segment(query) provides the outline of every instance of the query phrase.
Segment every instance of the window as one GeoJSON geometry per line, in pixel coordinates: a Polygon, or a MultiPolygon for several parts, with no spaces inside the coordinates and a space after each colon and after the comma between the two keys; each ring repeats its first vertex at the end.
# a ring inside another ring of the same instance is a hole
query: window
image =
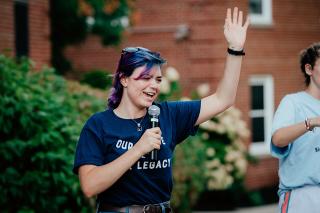
{"type": "Polygon", "coordinates": [[[258,26],[267,26],[272,25],[272,0],[249,0],[249,11],[250,19],[252,24],[258,26]]]}
{"type": "Polygon", "coordinates": [[[15,32],[15,48],[16,56],[19,57],[24,56],[28,56],[29,49],[28,28],[28,5],[27,0],[15,0],[14,5],[14,12],[15,32]]]}
{"type": "Polygon", "coordinates": [[[255,155],[265,154],[269,154],[269,149],[271,133],[273,115],[274,111],[274,93],[273,80],[272,76],[268,75],[259,75],[257,76],[252,76],[249,81],[250,86],[251,98],[251,107],[250,114],[251,122],[252,138],[252,142],[250,148],[250,152],[255,155]]]}

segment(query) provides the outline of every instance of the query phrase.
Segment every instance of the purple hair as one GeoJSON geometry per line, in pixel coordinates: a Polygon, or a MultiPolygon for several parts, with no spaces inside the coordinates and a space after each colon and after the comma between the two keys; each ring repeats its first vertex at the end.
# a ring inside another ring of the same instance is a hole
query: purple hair
{"type": "Polygon", "coordinates": [[[146,65],[146,69],[143,71],[137,79],[139,79],[150,72],[151,68],[155,65],[159,65],[160,66],[166,62],[166,60],[160,57],[160,54],[141,47],[131,48],[131,49],[137,50],[132,52],[127,52],[126,50],[127,48],[122,51],[121,55],[115,75],[113,81],[113,86],[110,95],[108,99],[108,107],[114,109],[118,107],[120,103],[122,97],[123,91],[123,87],[120,81],[121,77],[127,77],[131,76],[134,70],[139,67],[146,65]]]}

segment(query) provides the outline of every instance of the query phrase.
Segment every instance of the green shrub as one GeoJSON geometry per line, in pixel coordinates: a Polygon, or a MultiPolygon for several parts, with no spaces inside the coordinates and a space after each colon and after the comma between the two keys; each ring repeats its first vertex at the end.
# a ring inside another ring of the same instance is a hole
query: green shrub
{"type": "Polygon", "coordinates": [[[206,160],[205,151],[205,146],[201,141],[200,137],[196,135],[187,139],[181,144],[177,146],[175,151],[173,165],[173,174],[174,182],[171,203],[174,209],[174,212],[180,212],[184,213],[191,212],[192,208],[197,202],[198,198],[205,188],[206,178],[204,175],[205,171],[205,167],[204,162],[206,160]]]}
{"type": "MultiPolygon", "coordinates": [[[[0,89],[1,93],[0,112],[0,188],[0,207],[3,212],[88,212],[91,207],[80,191],[78,178],[71,172],[76,142],[84,119],[81,113],[79,100],[89,102],[94,98],[87,95],[73,94],[68,92],[67,82],[62,78],[55,75],[52,69],[45,69],[39,72],[30,72],[31,66],[29,61],[25,59],[18,64],[12,59],[0,55],[0,89]]],[[[102,101],[87,106],[86,110],[92,109],[96,110],[104,105],[102,101]]]]}
{"type": "Polygon", "coordinates": [[[112,84],[112,78],[108,72],[100,70],[94,70],[84,74],[82,79],[81,82],[89,85],[95,88],[104,89],[110,88],[112,84]]]}

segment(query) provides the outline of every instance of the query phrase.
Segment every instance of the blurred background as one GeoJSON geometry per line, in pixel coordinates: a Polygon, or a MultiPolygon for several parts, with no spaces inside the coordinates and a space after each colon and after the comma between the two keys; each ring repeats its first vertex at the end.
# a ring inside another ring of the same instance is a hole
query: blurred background
{"type": "Polygon", "coordinates": [[[168,62],[163,68],[164,77],[159,100],[194,99],[203,97],[214,91],[223,72],[227,46],[223,33],[226,9],[237,6],[250,16],[251,22],[248,32],[241,77],[235,107],[201,125],[198,134],[177,147],[174,160],[174,185],[172,204],[176,212],[235,210],[240,208],[273,204],[277,203],[278,161],[269,155],[270,134],[273,114],[283,95],[302,89],[304,84],[299,65],[299,51],[314,42],[319,41],[320,29],[320,0],[293,1],[289,0],[177,0],[173,1],[151,0],[0,0],[0,90],[1,94],[0,113],[0,207],[6,212],[94,212],[94,199],[88,200],[81,194],[77,177],[71,172],[75,147],[82,125],[92,113],[104,110],[112,80],[111,76],[115,71],[122,48],[129,46],[142,46],[161,53],[168,62]]]}

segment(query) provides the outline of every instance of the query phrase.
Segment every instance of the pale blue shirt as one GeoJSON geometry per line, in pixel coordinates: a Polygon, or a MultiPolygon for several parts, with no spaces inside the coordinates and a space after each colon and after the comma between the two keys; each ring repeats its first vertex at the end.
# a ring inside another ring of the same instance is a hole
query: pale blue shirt
{"type": "MultiPolygon", "coordinates": [[[[318,127],[311,131],[306,133],[299,137],[287,146],[283,148],[277,147],[271,142],[271,154],[275,157],[279,158],[279,176],[280,180],[279,187],[279,195],[286,191],[307,185],[320,185],[320,128],[318,127]]],[[[302,122],[307,118],[310,118],[320,116],[320,101],[314,98],[306,92],[297,92],[299,93],[290,94],[284,97],[276,111],[273,123],[272,136],[277,129],[302,122]]]]}

